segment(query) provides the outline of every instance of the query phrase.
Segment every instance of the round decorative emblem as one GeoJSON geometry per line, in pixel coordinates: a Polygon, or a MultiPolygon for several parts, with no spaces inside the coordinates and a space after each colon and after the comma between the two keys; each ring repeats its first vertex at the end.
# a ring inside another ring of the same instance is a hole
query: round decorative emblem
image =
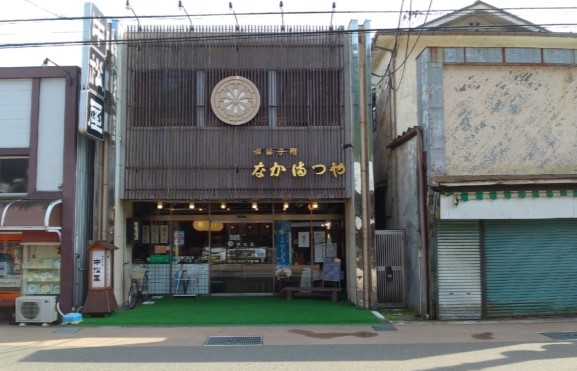
{"type": "Polygon", "coordinates": [[[213,111],[218,118],[226,124],[235,125],[241,125],[249,121],[255,117],[260,107],[260,95],[257,86],[246,78],[239,76],[230,76],[218,82],[214,88],[211,95],[211,104],[213,111]]]}

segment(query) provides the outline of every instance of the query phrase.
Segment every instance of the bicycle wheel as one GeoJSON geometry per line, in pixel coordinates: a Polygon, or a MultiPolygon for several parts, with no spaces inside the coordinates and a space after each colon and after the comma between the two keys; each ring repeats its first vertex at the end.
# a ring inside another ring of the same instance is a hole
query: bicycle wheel
{"type": "Polygon", "coordinates": [[[145,274],[142,281],[140,289],[141,289],[141,294],[143,301],[147,301],[149,299],[148,294],[148,276],[145,272],[145,274]]]}
{"type": "Polygon", "coordinates": [[[129,309],[133,309],[136,305],[138,297],[138,291],[135,283],[132,283],[129,291],[128,298],[128,305],[129,309]]]}

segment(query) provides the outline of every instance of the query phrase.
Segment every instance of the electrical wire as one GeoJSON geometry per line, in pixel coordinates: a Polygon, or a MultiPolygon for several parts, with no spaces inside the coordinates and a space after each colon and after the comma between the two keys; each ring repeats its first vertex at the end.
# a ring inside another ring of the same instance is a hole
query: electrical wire
{"type": "MultiPolygon", "coordinates": [[[[392,87],[394,91],[397,91],[399,86],[400,86],[403,79],[406,67],[407,61],[409,57],[413,52],[422,34],[423,28],[420,28],[418,33],[417,38],[414,42],[409,52],[409,41],[410,37],[408,33],[407,38],[407,42],[405,52],[405,59],[401,62],[401,66],[399,66],[393,71],[388,74],[395,73],[402,67],[402,72],[398,82],[396,86],[392,87]]],[[[425,18],[424,23],[426,23],[429,15],[429,12],[432,6],[433,0],[430,0],[428,9],[426,15],[425,13],[425,18]]]]}
{"type": "MultiPolygon", "coordinates": [[[[417,27],[400,28],[400,21],[403,14],[407,14],[402,5],[400,10],[335,11],[317,11],[285,12],[284,15],[314,15],[334,13],[341,14],[372,14],[377,15],[399,13],[399,21],[396,28],[376,28],[365,30],[372,33],[385,32],[395,32],[397,36],[401,33],[419,32],[419,36],[425,29],[417,27]]],[[[0,43],[0,49],[17,48],[24,48],[85,45],[89,42],[77,40],[69,40],[65,41],[43,41],[8,43],[0,43]]],[[[59,17],[57,18],[37,18],[0,20],[0,26],[20,25],[29,22],[64,22],[96,19],[100,17],[59,17]]],[[[577,7],[564,6],[564,7],[515,7],[496,9],[483,9],[483,13],[499,13],[503,11],[521,10],[526,11],[560,11],[577,10],[577,7]]],[[[414,15],[420,15],[425,14],[426,19],[434,14],[439,13],[458,15],[461,10],[441,9],[431,10],[431,2],[427,11],[409,9],[409,19],[414,15]]],[[[143,15],[138,17],[161,20],[175,20],[184,19],[185,15],[143,15]]],[[[577,23],[532,23],[533,25],[543,27],[576,27],[577,23]]],[[[280,15],[278,12],[256,12],[251,13],[236,13],[240,16],[247,16],[280,15]]],[[[198,15],[194,17],[229,17],[230,13],[207,13],[198,15]]],[[[105,17],[105,19],[126,20],[134,20],[138,18],[132,16],[119,16],[105,17]]],[[[288,36],[295,33],[290,31],[277,34],[267,34],[266,37],[288,36]]],[[[172,41],[169,39],[149,39],[140,41],[145,42],[172,41]]],[[[519,29],[519,25],[509,25],[501,28],[519,29]]],[[[485,29],[490,30],[493,26],[478,26],[479,31],[485,29]]],[[[257,34],[251,34],[246,37],[264,37],[257,34]]],[[[443,31],[450,31],[453,27],[443,27],[443,31]]],[[[65,34],[80,34],[80,32],[61,32],[65,34]]],[[[403,63],[394,71],[389,71],[389,74],[394,72],[403,67],[403,63]]],[[[118,44],[125,42],[124,40],[117,40],[118,44]]],[[[453,28],[462,30],[462,26],[453,28]]],[[[4,32],[4,36],[13,34],[4,32]]],[[[464,15],[468,10],[462,10],[464,15]]],[[[335,32],[349,32],[341,30],[335,32]]],[[[173,41],[180,41],[176,37],[173,41]]],[[[18,32],[17,37],[22,35],[18,32]]],[[[185,39],[194,39],[189,37],[185,39]]]]}
{"type": "MultiPolygon", "coordinates": [[[[155,38],[149,38],[125,40],[117,40],[112,43],[117,45],[126,44],[137,41],[144,44],[148,43],[169,42],[185,42],[207,40],[217,40],[230,39],[230,34],[216,35],[191,36],[183,33],[183,37],[155,38]]],[[[83,40],[68,40],[66,41],[48,41],[28,42],[6,43],[0,43],[0,49],[17,48],[50,47],[53,46],[78,46],[87,45],[91,42],[83,40]]],[[[292,36],[296,34],[303,35],[312,35],[326,33],[345,33],[343,34],[358,32],[355,30],[333,30],[331,31],[327,29],[326,31],[295,32],[295,31],[284,32],[258,33],[244,33],[235,35],[238,39],[263,38],[280,38],[292,36]]],[[[421,28],[394,28],[390,29],[384,28],[372,28],[365,31],[373,33],[406,33],[415,32],[422,33],[428,31],[439,33],[433,29],[421,28]]],[[[455,30],[464,31],[462,26],[454,27],[443,27],[443,31],[448,31],[455,30]]],[[[540,26],[576,26],[577,24],[543,24],[540,26]]],[[[510,28],[513,30],[518,30],[520,25],[512,25],[510,26],[500,26],[501,28],[510,28]]],[[[484,28],[489,31],[495,26],[483,26],[474,27],[481,30],[484,28]]],[[[146,25],[142,28],[146,31],[146,25]]],[[[536,35],[541,33],[532,32],[536,35]]]]}
{"type": "MultiPolygon", "coordinates": [[[[320,15],[333,13],[342,15],[347,14],[372,14],[376,15],[401,13],[401,11],[395,10],[369,10],[335,11],[302,11],[284,12],[284,15],[320,15]]],[[[54,18],[30,18],[24,19],[20,18],[14,19],[0,19],[0,23],[38,22],[71,21],[77,20],[98,19],[102,17],[71,16],[71,17],[61,16],[54,18]]],[[[489,14],[499,14],[503,11],[535,11],[556,10],[560,11],[564,14],[570,10],[577,10],[577,7],[572,7],[567,6],[563,7],[523,7],[490,9],[483,9],[483,12],[489,14]]],[[[140,15],[136,17],[133,15],[109,16],[103,17],[107,19],[131,19],[136,20],[136,18],[147,19],[181,19],[186,18],[186,15],[178,14],[167,14],[165,15],[140,15]]],[[[466,15],[469,11],[465,9],[430,9],[426,11],[420,10],[411,11],[414,14],[420,14],[424,13],[435,14],[450,14],[458,15],[461,13],[466,15]]],[[[269,15],[274,16],[278,16],[282,13],[276,12],[248,12],[244,13],[236,13],[237,16],[248,17],[259,17],[269,15]]],[[[201,14],[196,14],[193,16],[197,18],[214,17],[229,17],[231,13],[203,13],[201,14]]]]}

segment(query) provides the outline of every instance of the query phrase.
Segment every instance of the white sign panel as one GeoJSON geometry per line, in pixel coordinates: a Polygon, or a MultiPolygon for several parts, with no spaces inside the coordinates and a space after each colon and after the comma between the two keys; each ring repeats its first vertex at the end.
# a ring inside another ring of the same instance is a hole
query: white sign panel
{"type": "Polygon", "coordinates": [[[107,263],[104,250],[94,250],[91,255],[91,261],[90,282],[92,288],[104,288],[105,284],[106,276],[105,278],[106,265],[107,263]]]}

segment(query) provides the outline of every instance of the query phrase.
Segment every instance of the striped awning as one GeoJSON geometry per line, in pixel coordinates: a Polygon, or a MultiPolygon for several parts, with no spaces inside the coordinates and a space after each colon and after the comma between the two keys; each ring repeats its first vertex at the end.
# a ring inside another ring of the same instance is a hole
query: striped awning
{"type": "Polygon", "coordinates": [[[493,191],[459,192],[447,192],[446,195],[453,196],[460,201],[476,201],[487,200],[508,199],[539,198],[566,197],[577,197],[577,190],[517,190],[513,191],[493,191]]]}

